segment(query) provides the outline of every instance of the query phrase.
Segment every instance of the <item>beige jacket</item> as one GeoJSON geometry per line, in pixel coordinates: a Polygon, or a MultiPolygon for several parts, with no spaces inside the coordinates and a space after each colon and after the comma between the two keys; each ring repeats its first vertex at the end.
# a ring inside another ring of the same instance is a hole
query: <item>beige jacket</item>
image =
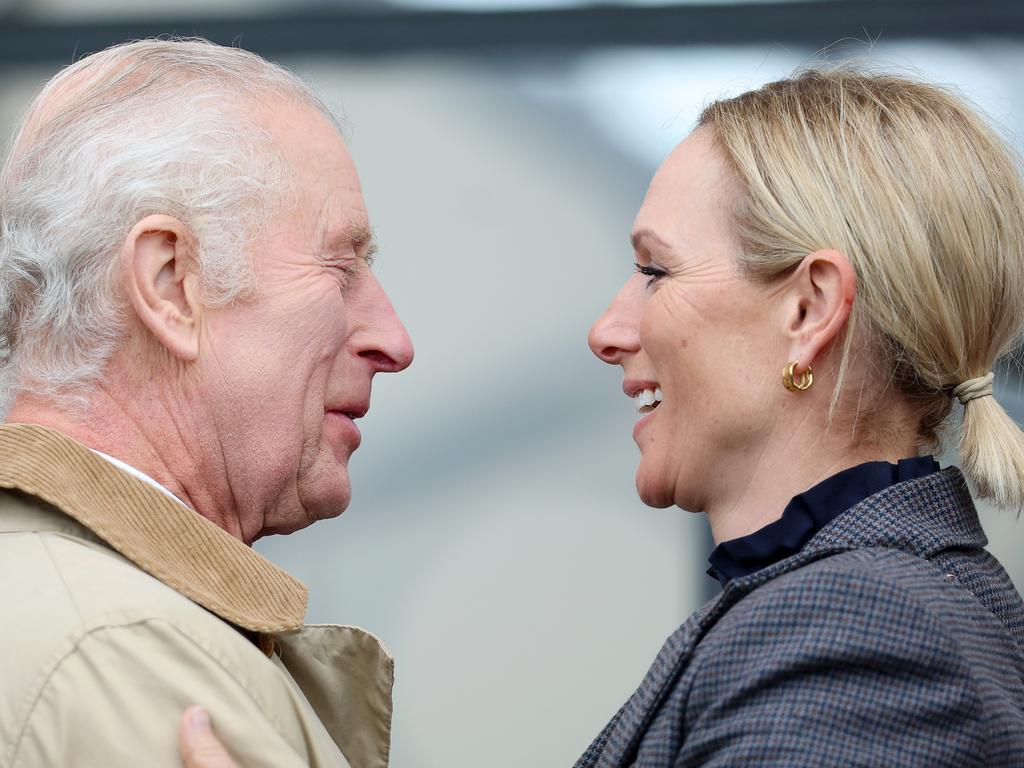
{"type": "Polygon", "coordinates": [[[307,594],[302,584],[205,519],[59,433],[37,426],[0,424],[0,489],[0,527],[0,767],[180,767],[176,737],[180,716],[191,702],[208,707],[217,733],[238,763],[248,768],[295,766],[381,768],[388,763],[394,661],[377,639],[356,627],[302,626],[307,594]]]}

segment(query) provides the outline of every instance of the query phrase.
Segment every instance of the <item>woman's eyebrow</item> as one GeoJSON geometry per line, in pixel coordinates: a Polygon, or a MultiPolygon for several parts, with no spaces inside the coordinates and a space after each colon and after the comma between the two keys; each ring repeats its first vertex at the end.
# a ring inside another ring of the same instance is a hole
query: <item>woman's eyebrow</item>
{"type": "Polygon", "coordinates": [[[634,251],[638,252],[643,249],[643,240],[649,240],[663,250],[671,250],[671,246],[652,230],[645,228],[633,232],[630,236],[630,243],[634,251]]]}

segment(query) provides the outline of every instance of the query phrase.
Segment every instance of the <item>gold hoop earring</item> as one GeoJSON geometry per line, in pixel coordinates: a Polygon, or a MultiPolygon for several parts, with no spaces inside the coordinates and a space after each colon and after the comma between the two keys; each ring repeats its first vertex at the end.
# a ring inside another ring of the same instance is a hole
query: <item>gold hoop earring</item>
{"type": "Polygon", "coordinates": [[[813,383],[813,374],[810,366],[808,366],[806,371],[795,378],[794,371],[799,361],[793,361],[786,366],[783,371],[783,383],[786,389],[792,392],[805,391],[811,387],[813,383]]]}

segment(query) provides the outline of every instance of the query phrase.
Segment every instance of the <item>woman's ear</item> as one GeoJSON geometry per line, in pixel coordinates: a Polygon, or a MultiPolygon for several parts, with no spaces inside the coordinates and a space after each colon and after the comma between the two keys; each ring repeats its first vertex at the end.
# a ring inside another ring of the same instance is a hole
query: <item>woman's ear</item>
{"type": "Polygon", "coordinates": [[[143,326],[148,329],[156,341],[175,357],[189,361],[197,359],[199,348],[199,324],[202,308],[199,298],[199,284],[198,265],[195,259],[195,243],[190,231],[176,218],[165,215],[150,215],[139,221],[128,234],[123,246],[122,255],[126,268],[127,293],[135,312],[143,326]]]}
{"type": "Polygon", "coordinates": [[[856,274],[848,258],[841,252],[832,249],[812,252],[806,256],[791,277],[788,306],[791,311],[786,325],[790,341],[790,360],[800,361],[794,373],[801,373],[814,363],[833,341],[840,338],[849,320],[856,294],[856,274]]]}

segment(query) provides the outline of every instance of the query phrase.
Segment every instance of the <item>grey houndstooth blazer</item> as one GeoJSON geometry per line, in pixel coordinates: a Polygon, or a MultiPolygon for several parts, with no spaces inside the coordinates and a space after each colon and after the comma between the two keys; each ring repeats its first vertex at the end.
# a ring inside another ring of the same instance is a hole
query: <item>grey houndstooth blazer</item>
{"type": "Polygon", "coordinates": [[[1024,766],[1024,605],[1000,564],[982,548],[987,543],[961,473],[952,468],[922,478],[896,484],[862,501],[827,525],[797,554],[756,573],[731,581],[720,595],[697,612],[668,639],[642,683],[576,764],[576,768],[775,766],[783,767],[862,766],[953,768],[1024,766]]]}

